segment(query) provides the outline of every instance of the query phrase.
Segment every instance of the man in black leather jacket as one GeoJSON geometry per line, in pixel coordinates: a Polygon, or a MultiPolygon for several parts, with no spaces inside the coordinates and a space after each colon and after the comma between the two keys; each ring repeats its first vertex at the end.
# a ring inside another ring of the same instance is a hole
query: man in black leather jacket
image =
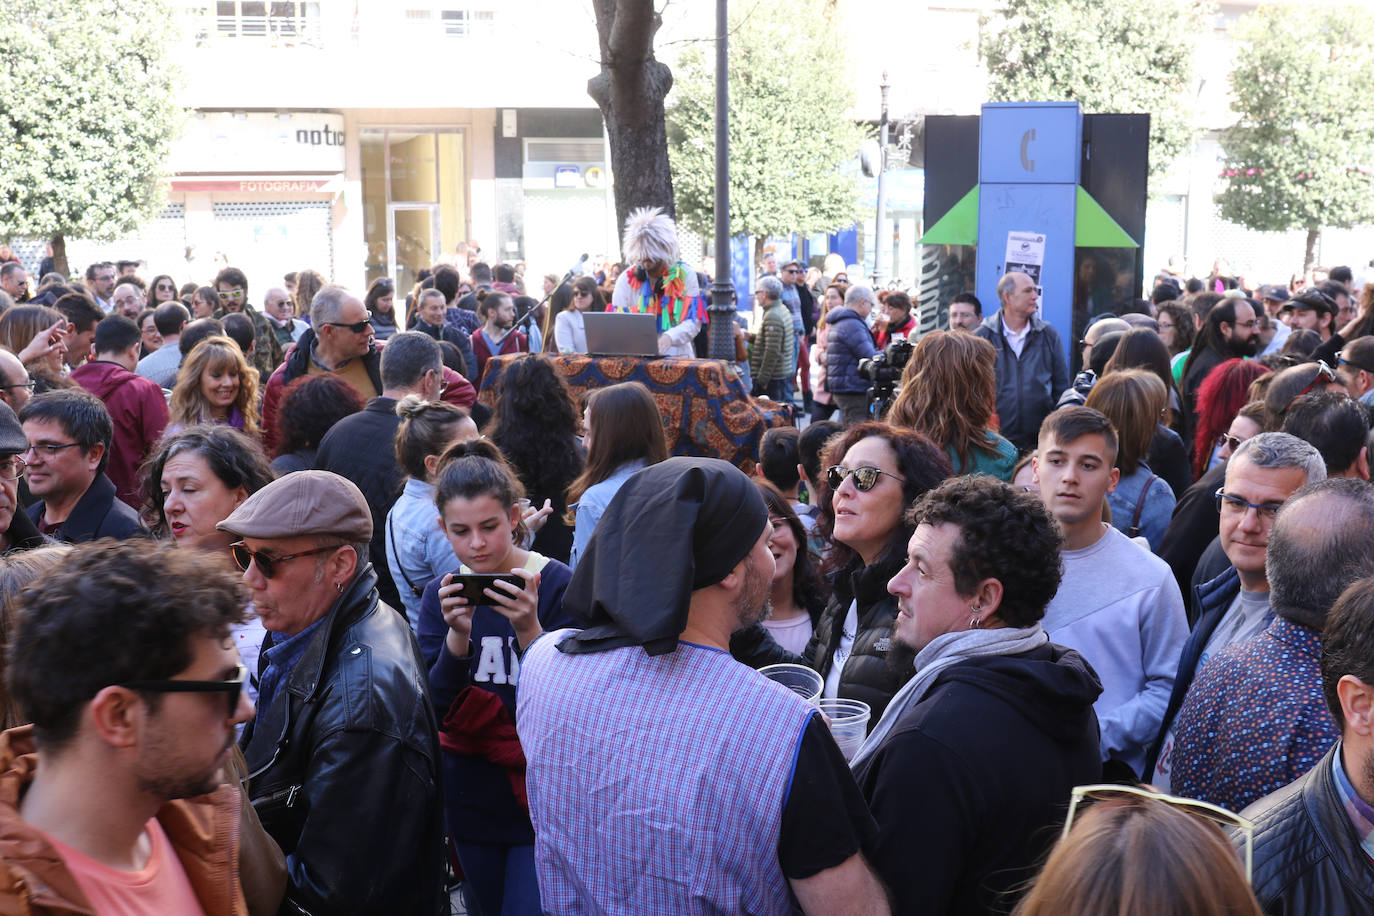
{"type": "Polygon", "coordinates": [[[263,824],[287,856],[288,885],[283,914],[435,914],[444,912],[441,801],[436,723],[417,646],[404,616],[378,600],[375,574],[366,559],[373,524],[368,506],[357,486],[333,473],[312,470],[290,474],[255,493],[217,527],[243,538],[233,548],[258,615],[269,634],[260,656],[258,713],[240,739],[250,772],[250,796],[263,824]]]}
{"type": "MultiPolygon", "coordinates": [[[[1342,739],[1304,776],[1248,807],[1242,815],[1255,823],[1252,888],[1267,914],[1323,914],[1327,916],[1374,913],[1374,777],[1374,577],[1350,585],[1331,610],[1322,637],[1321,675],[1327,702],[1342,731],[1342,739]]],[[[1243,845],[1243,837],[1237,834],[1232,839],[1243,845]]]]}

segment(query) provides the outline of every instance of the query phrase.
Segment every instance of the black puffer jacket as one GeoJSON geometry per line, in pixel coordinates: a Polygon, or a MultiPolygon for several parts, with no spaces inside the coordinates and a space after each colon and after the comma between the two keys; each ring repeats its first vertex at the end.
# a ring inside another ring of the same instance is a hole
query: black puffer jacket
{"type": "Polygon", "coordinates": [[[894,673],[886,663],[897,610],[897,599],[887,591],[887,584],[905,564],[905,557],[900,555],[881,560],[869,567],[843,570],[834,576],[834,595],[821,617],[803,654],[804,661],[825,677],[829,674],[842,635],[843,625],[852,601],[857,600],[858,629],[850,656],[844,667],[838,689],[838,697],[863,701],[871,707],[870,727],[875,724],[894,695],[915,672],[911,667],[903,674],[894,673]]]}
{"type": "Polygon", "coordinates": [[[289,857],[286,913],[341,914],[403,913],[430,916],[445,911],[442,810],[436,725],[418,647],[404,616],[378,600],[375,574],[369,565],[342,594],[271,701],[246,728],[241,741],[250,774],[250,798],[265,828],[289,857]]]}
{"type": "MultiPolygon", "coordinates": [[[[1339,742],[1307,774],[1248,807],[1242,815],[1255,824],[1252,888],[1264,912],[1273,916],[1298,916],[1303,913],[1327,916],[1360,916],[1374,912],[1374,870],[1361,848],[1360,840],[1343,805],[1333,774],[1333,755],[1339,751],[1339,742]]],[[[1232,840],[1244,844],[1238,834],[1232,840]]]]}

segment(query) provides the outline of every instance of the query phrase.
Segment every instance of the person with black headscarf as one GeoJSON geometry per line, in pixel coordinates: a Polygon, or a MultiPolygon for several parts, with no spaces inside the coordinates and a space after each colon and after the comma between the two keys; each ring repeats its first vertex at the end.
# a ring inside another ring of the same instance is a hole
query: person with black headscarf
{"type": "Polygon", "coordinates": [[[773,568],[766,506],[749,478],[726,461],[674,457],[632,475],[607,507],[564,595],[563,611],[584,628],[549,632],[533,642],[522,659],[517,719],[524,754],[542,905],[551,913],[589,908],[608,914],[700,910],[794,913],[793,895],[807,913],[888,913],[885,892],[863,856],[875,828],[835,741],[816,709],[798,695],[730,658],[730,634],[758,623],[767,613],[773,568]]]}

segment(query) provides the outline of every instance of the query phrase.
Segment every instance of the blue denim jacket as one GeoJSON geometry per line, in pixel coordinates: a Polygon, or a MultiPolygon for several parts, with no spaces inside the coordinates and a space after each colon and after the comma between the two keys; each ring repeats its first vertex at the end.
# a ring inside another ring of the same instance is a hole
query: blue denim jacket
{"type": "Polygon", "coordinates": [[[646,466],[645,459],[636,459],[621,465],[606,479],[588,488],[582,495],[578,503],[574,504],[575,514],[574,538],[568,566],[575,569],[580,557],[590,540],[597,523],[611,500],[629,477],[646,466]]]}
{"type": "Polygon", "coordinates": [[[407,480],[402,493],[388,513],[386,525],[386,550],[388,566],[391,571],[407,617],[413,630],[418,626],[421,595],[412,590],[412,585],[422,591],[431,579],[453,570],[459,562],[437,521],[438,513],[435,503],[435,486],[412,477],[407,480]]]}

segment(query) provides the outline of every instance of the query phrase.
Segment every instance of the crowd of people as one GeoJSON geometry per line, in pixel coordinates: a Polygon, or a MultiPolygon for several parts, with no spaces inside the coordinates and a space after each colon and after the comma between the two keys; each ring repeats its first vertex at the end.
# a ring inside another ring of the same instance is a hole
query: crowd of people
{"type": "Polygon", "coordinates": [[[766,258],[731,361],[747,392],[785,404],[743,468],[670,443],[656,396],[634,381],[574,394],[548,354],[586,352],[585,312],[608,309],[656,316],[662,357],[704,354],[709,280],[682,257],[671,218],[647,208],[626,223],[624,267],[545,282],[537,300],[514,264],[436,264],[407,292],[384,277],[355,293],[308,269],[260,284],[227,266],[206,286],[102,262],[71,279],[0,266],[0,715],[0,910],[39,913],[449,913],[458,886],[468,913],[1212,913],[1374,913],[1374,549],[1374,436],[1374,291],[1338,268],[1311,289],[1157,279],[1151,296],[1090,320],[1076,349],[1039,316],[1035,281],[1016,271],[1001,277],[992,313],[970,292],[946,304],[950,327],[919,334],[910,295],[850,282],[842,267],[766,258]],[[890,353],[892,397],[878,397],[869,358],[890,353]],[[500,384],[477,390],[492,359],[501,360],[500,384]],[[857,709],[853,743],[836,737],[857,709]]]}

